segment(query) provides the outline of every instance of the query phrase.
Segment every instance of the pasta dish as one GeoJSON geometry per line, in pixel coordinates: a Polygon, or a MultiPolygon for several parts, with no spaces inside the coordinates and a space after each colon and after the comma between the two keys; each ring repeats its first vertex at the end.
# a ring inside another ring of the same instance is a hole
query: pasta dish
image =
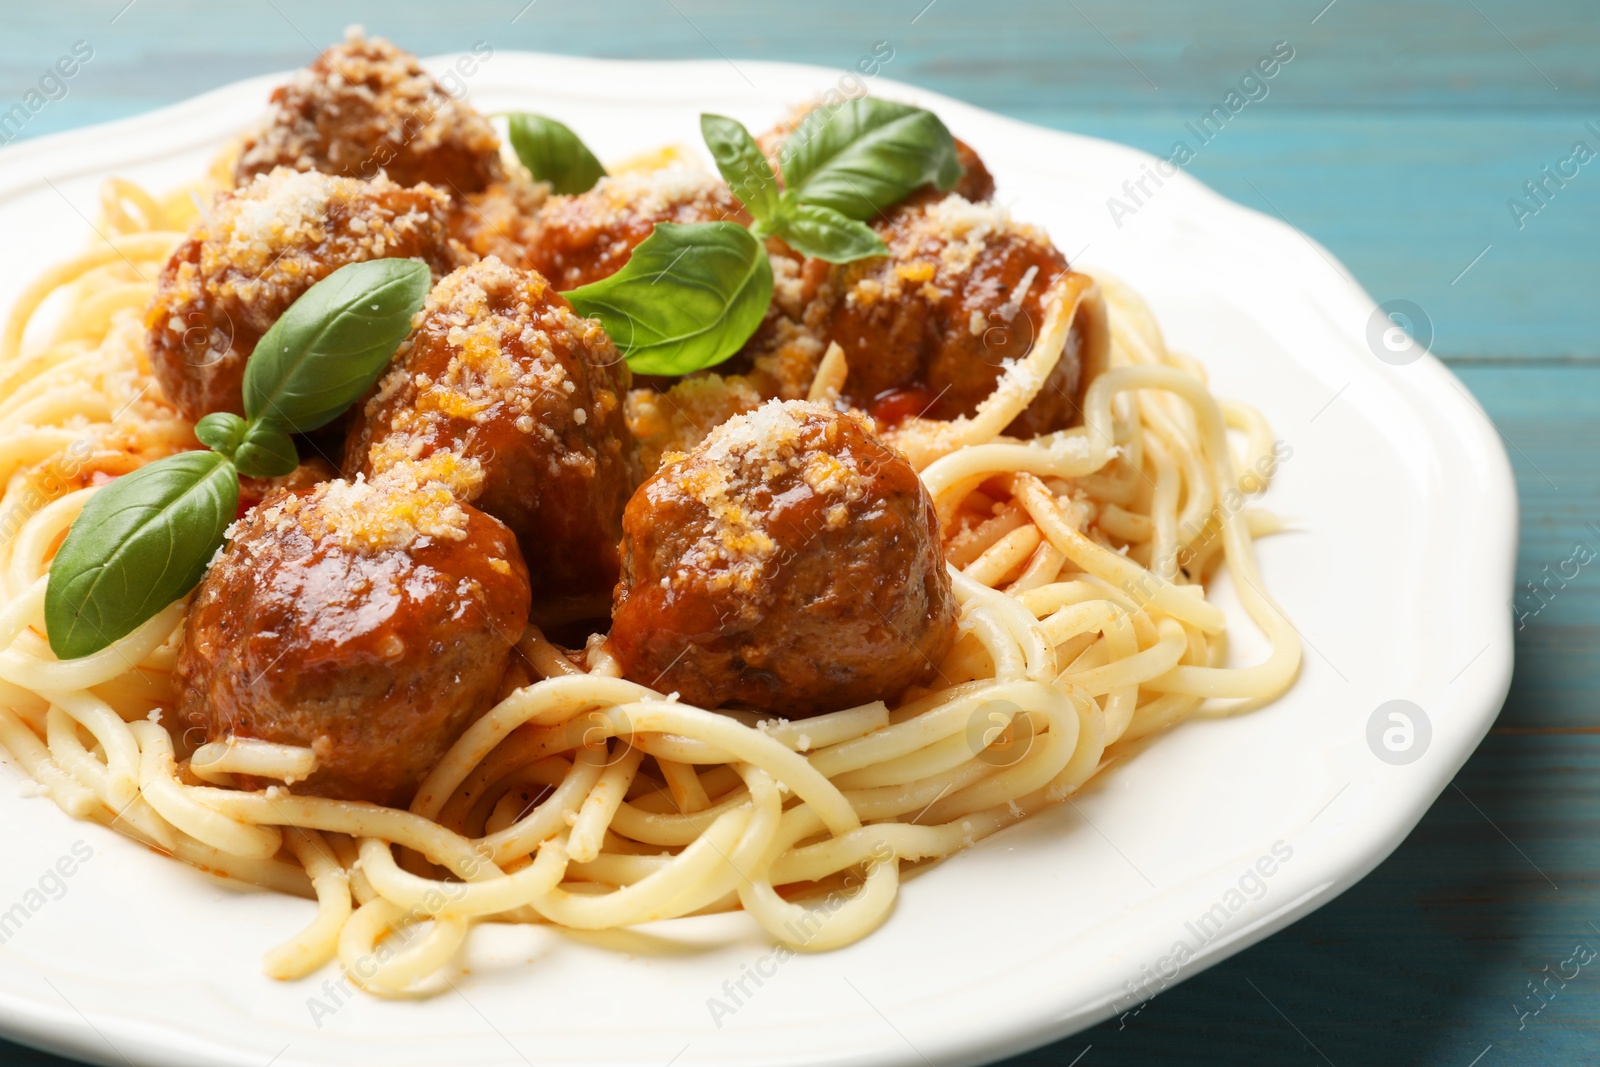
{"type": "Polygon", "coordinates": [[[1148,738],[1202,710],[1254,708],[1285,693],[1299,671],[1300,642],[1259,575],[1252,542],[1280,524],[1253,504],[1284,454],[1260,414],[1211,394],[1202,364],[1167,347],[1151,311],[1124,283],[1073,267],[1042,230],[1010,217],[981,158],[928,110],[864,95],[803,105],[758,136],[724,116],[702,116],[705,152],[671,147],[606,165],[554,118],[480,115],[389,42],[354,31],[273,93],[263,117],[187,187],[157,194],[120,179],[105,184],[101,242],[45,272],[14,304],[0,347],[0,744],[53,803],[204,871],[316,901],[314,919],[265,956],[268,975],[293,980],[333,963],[378,996],[434,992],[475,926],[519,922],[591,931],[738,910],[788,950],[825,950],[864,938],[889,917],[906,875],[1056,803],[1148,738]],[[1257,664],[1229,666],[1228,619],[1208,592],[1222,566],[1270,650],[1257,664]]]}

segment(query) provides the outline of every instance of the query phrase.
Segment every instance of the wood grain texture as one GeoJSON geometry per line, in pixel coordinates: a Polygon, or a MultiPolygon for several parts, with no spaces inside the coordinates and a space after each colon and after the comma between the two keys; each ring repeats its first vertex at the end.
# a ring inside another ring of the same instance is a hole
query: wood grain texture
{"type": "MultiPolygon", "coordinates": [[[[449,6],[395,1],[381,7],[308,0],[217,6],[195,0],[104,0],[11,8],[0,42],[0,111],[11,105],[75,39],[93,44],[95,60],[23,129],[27,137],[147,110],[239,78],[300,65],[354,20],[423,53],[452,52],[484,39],[498,47],[629,58],[785,59],[847,69],[876,40],[890,41],[896,56],[884,73],[1023,119],[1166,152],[1185,123],[1212,107],[1277,40],[1291,43],[1296,58],[1192,163],[1192,173],[1241,203],[1282,216],[1330,248],[1380,301],[1401,296],[1421,304],[1433,322],[1435,350],[1453,364],[1507,441],[1522,499],[1517,656],[1512,692],[1495,731],[1402,847],[1354,890],[1274,938],[1157,996],[1138,1013],[1011,1062],[1015,1064],[1416,1064],[1442,1067],[1591,1064],[1600,1058],[1600,962],[1568,981],[1536,1016],[1527,984],[1558,968],[1579,941],[1600,948],[1600,558],[1577,568],[1569,561],[1600,550],[1600,163],[1583,167],[1518,226],[1506,202],[1566,155],[1577,140],[1600,146],[1600,13],[1591,0],[1520,4],[1510,0],[1296,0],[1292,3],[1078,0],[893,0],[867,5],[835,0],[783,6],[716,0],[535,0],[458,0],[449,6]]],[[[0,1064],[58,1064],[67,1062],[0,1044],[0,1064]]]]}

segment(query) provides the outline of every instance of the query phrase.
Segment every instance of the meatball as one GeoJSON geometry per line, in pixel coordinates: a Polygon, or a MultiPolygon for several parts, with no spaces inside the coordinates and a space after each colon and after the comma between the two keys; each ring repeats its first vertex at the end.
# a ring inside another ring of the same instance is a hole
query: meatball
{"type": "Polygon", "coordinates": [[[356,415],[345,453],[345,472],[373,474],[438,453],[455,454],[480,473],[463,498],[504,522],[516,533],[541,595],[604,592],[616,579],[622,510],[636,481],[637,459],[622,409],[630,374],[598,321],[579,317],[540,275],[510,267],[493,257],[458,270],[435,285],[412,337],[401,348],[392,367],[356,415]]]}
{"type": "Polygon", "coordinates": [[[957,612],[942,555],[934,506],[908,462],[872,434],[863,418],[805,401],[773,402],[723,423],[690,453],[673,456],[634,494],[624,515],[623,574],[615,592],[611,645],[630,679],[709,708],[736,702],[794,718],[893,697],[930,674],[954,640],[957,612]]]}
{"type": "MultiPolygon", "coordinates": [[[[1002,207],[974,203],[954,193],[944,198],[907,202],[876,225],[890,255],[837,267],[826,336],[844,349],[850,371],[844,389],[852,403],[891,423],[909,414],[947,420],[971,414],[994,389],[1007,363],[1024,358],[1044,320],[1043,297],[1068,267],[1067,260],[1040,231],[1012,221],[1002,207]]],[[[1097,354],[1085,352],[1085,324],[1080,318],[1070,330],[1059,361],[1030,406],[1007,427],[1010,434],[1027,438],[1070,426],[1081,419],[1082,365],[1100,363],[1097,354]]],[[[1096,332],[1090,339],[1097,345],[1104,342],[1096,332]]]]}
{"type": "Polygon", "coordinates": [[[367,39],[359,28],[351,28],[344,42],[331,48],[273,92],[264,126],[246,139],[235,170],[239,183],[280,166],[364,179],[383,173],[402,186],[430,183],[462,196],[480,191],[504,176],[499,140],[489,122],[467,104],[454,98],[408,54],[382,38],[367,39]]]}
{"type": "Polygon", "coordinates": [[[726,220],[748,224],[750,219],[725,183],[700,171],[679,166],[647,171],[632,171],[601,179],[592,190],[579,195],[551,197],[531,222],[527,265],[545,276],[560,290],[565,291],[611,276],[627,262],[634,248],[649,236],[657,222],[690,223],[726,220]]]}
{"type": "Polygon", "coordinates": [[[407,190],[382,177],[369,182],[279,169],[217,199],[164,266],[146,316],[147,342],[154,372],[168,399],[191,421],[216,410],[243,415],[242,384],[246,363],[260,337],[302,293],[342,265],[388,257],[421,259],[439,276],[457,265],[446,232],[447,198],[426,186],[407,190]]]}
{"type": "Polygon", "coordinates": [[[317,754],[317,769],[300,788],[314,795],[404,806],[443,753],[495,700],[515,644],[526,625],[530,597],[526,569],[514,538],[504,524],[454,499],[450,488],[422,466],[373,480],[329,481],[305,490],[276,489],[240,523],[201,584],[191,607],[176,670],[179,721],[203,728],[208,739],[249,738],[309,747],[317,754]]]}

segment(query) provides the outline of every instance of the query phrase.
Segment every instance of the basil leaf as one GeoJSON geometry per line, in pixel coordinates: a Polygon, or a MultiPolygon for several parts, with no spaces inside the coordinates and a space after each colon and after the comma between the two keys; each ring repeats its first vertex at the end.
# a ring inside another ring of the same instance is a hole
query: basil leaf
{"type": "Polygon", "coordinates": [[[196,437],[209,448],[231,458],[244,437],[249,424],[240,416],[226,412],[214,412],[203,417],[195,424],[194,431],[196,437]]]}
{"type": "Polygon", "coordinates": [[[928,182],[945,191],[958,181],[963,171],[950,133],[934,113],[905,104],[865,96],[810,111],[787,138],[779,158],[785,186],[804,203],[827,206],[855,220],[866,220],[928,182]]]}
{"type": "Polygon", "coordinates": [[[757,142],[744,126],[735,120],[714,114],[701,114],[702,135],[722,176],[753,218],[759,222],[772,219],[779,210],[779,193],[777,180],[757,142]]]}
{"type": "Polygon", "coordinates": [[[773,294],[772,270],[763,245],[744,227],[730,221],[686,224],[657,223],[650,237],[635,248],[625,267],[609,277],[563,294],[581,315],[599,319],[635,373],[681,375],[722,362],[739,349],[761,323],[773,294]]]}
{"type": "Polygon", "coordinates": [[[519,113],[508,116],[509,138],[516,155],[535,180],[549,182],[556,194],[576,194],[588,191],[606,174],[604,167],[573,131],[558,121],[537,114],[519,113]]]}
{"type": "Polygon", "coordinates": [[[431,270],[421,262],[402,259],[381,259],[343,266],[304,292],[260,339],[246,367],[243,384],[244,407],[251,420],[284,432],[308,432],[329,423],[361,396],[388,364],[399,345],[410,333],[412,316],[421,309],[432,283],[431,270]]]}
{"type": "Polygon", "coordinates": [[[93,495],[71,527],[50,567],[45,600],[45,618],[50,646],[60,660],[74,659],[99,651],[129,633],[197,585],[235,516],[238,504],[238,475],[232,463],[218,452],[190,451],[166,457],[113,481],[93,495]]]}
{"type": "Polygon", "coordinates": [[[826,206],[795,202],[784,206],[773,228],[773,232],[801,254],[833,263],[843,263],[888,254],[888,249],[877,233],[864,223],[849,218],[826,206]]]}
{"type": "Polygon", "coordinates": [[[299,461],[295,444],[290,436],[270,426],[252,422],[231,457],[239,473],[250,477],[269,478],[290,474],[298,465],[299,461]]]}

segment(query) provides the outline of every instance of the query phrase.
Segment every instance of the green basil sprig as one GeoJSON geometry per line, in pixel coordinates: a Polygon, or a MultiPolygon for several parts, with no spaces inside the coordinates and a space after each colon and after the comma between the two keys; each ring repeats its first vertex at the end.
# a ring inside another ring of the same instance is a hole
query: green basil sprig
{"type": "Polygon", "coordinates": [[[860,97],[810,111],[786,138],[780,153],[780,167],[786,188],[803,203],[828,207],[852,219],[866,220],[930,182],[942,191],[952,188],[963,174],[952,135],[937,116],[925,109],[873,97],[860,97]]]}
{"type": "Polygon", "coordinates": [[[63,661],[93,654],[137,628],[197,585],[237,510],[239,495],[238,475],[232,463],[218,452],[192,451],[170,456],[119,478],[96,493],[83,508],[51,565],[45,604],[45,620],[51,648],[63,661]]]}
{"type": "Polygon", "coordinates": [[[634,371],[648,374],[681,375],[722,362],[737,351],[761,323],[773,295],[773,274],[763,245],[744,227],[731,221],[687,224],[657,223],[651,235],[634,249],[626,265],[609,277],[563,294],[579,314],[599,319],[634,371]]]}
{"type": "Polygon", "coordinates": [[[549,182],[556,194],[570,195],[586,192],[607,174],[604,167],[575,133],[562,123],[544,116],[528,113],[517,113],[509,116],[508,123],[509,138],[515,154],[535,180],[549,182]]]}
{"type": "Polygon", "coordinates": [[[288,434],[258,420],[246,420],[232,413],[219,412],[204,416],[195,427],[196,437],[209,448],[229,458],[241,474],[265,479],[291,473],[299,463],[293,440],[288,434]]]}
{"type": "Polygon", "coordinates": [[[722,115],[704,114],[700,117],[703,136],[723,177],[754,219],[751,229],[757,237],[778,236],[801,254],[837,263],[887,254],[887,249],[873,229],[826,206],[805,202],[791,189],[780,194],[778,182],[757,142],[743,125],[722,115]]]}
{"type": "Polygon", "coordinates": [[[758,224],[777,218],[780,208],[780,195],[778,183],[758,143],[743,124],[725,116],[703,113],[700,118],[702,135],[724,179],[758,224]]]}
{"type": "Polygon", "coordinates": [[[877,233],[864,223],[849,219],[830,208],[795,201],[793,192],[784,192],[784,212],[773,232],[801,254],[834,263],[845,263],[888,254],[888,249],[877,233]]]}
{"type": "Polygon", "coordinates": [[[240,476],[273,477],[289,473],[299,463],[291,433],[312,431],[335,419],[377,379],[410,329],[411,318],[420,310],[432,281],[428,266],[411,260],[386,259],[344,266],[310,288],[263,335],[246,366],[243,393],[247,418],[224,412],[208,414],[195,425],[195,435],[210,451],[188,451],[158,460],[110,483],[88,500],[51,563],[46,592],[45,617],[50,646],[59,659],[73,659],[97,652],[130,633],[198,584],[238,510],[240,476]]]}
{"type": "Polygon", "coordinates": [[[411,317],[421,308],[433,281],[427,264],[406,259],[383,259],[345,265],[311,287],[287,309],[258,342],[246,368],[243,386],[245,413],[254,421],[288,432],[305,433],[329,423],[359,397],[386,365],[411,328],[411,317]]]}

